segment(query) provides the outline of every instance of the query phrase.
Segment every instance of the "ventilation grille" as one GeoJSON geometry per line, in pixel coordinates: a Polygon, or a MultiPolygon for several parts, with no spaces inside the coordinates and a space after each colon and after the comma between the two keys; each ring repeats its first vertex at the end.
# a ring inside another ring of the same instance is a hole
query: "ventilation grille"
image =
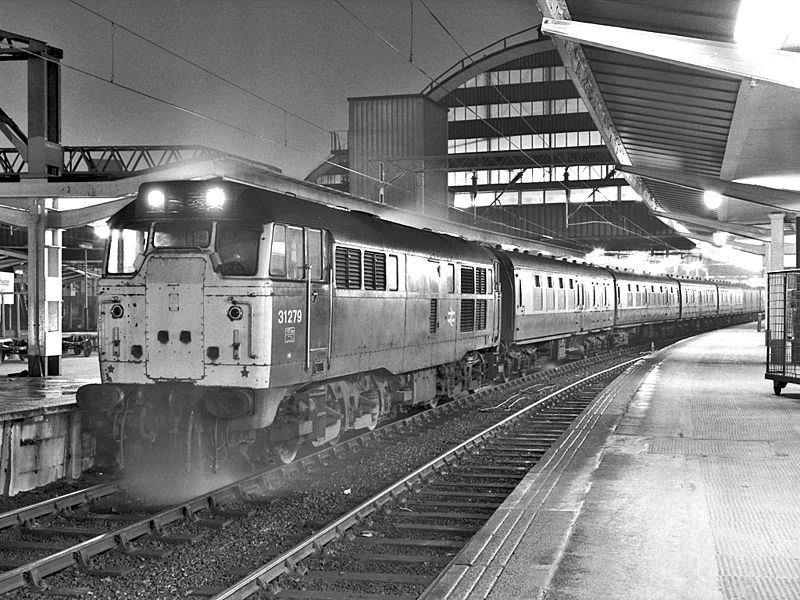
{"type": "Polygon", "coordinates": [[[482,330],[486,329],[487,317],[487,300],[476,300],[475,317],[475,330],[482,330]]]}
{"type": "Polygon", "coordinates": [[[461,294],[471,294],[475,293],[475,271],[473,267],[463,266],[461,268],[461,294]]]}
{"type": "Polygon", "coordinates": [[[347,289],[361,289],[361,252],[357,249],[339,247],[336,250],[335,258],[336,274],[336,284],[338,288],[347,289]]]}
{"type": "Polygon", "coordinates": [[[469,332],[474,330],[475,308],[475,300],[469,299],[461,300],[460,330],[463,332],[469,332]]]}
{"type": "Polygon", "coordinates": [[[438,327],[438,299],[431,299],[430,304],[429,328],[429,332],[431,335],[436,334],[438,327]]]}
{"type": "Polygon", "coordinates": [[[476,268],[476,279],[475,286],[477,294],[487,294],[487,270],[483,268],[476,268]]]}
{"type": "Polygon", "coordinates": [[[368,251],[364,251],[364,289],[371,290],[386,290],[386,254],[368,251]]]}

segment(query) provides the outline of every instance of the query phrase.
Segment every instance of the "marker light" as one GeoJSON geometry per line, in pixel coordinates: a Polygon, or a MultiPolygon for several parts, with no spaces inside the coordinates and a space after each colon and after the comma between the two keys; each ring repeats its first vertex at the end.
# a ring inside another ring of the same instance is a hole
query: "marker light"
{"type": "Polygon", "coordinates": [[[156,210],[163,210],[165,206],[165,195],[160,189],[154,189],[149,191],[147,195],[147,200],[149,208],[156,210]]]}
{"type": "Polygon", "coordinates": [[[205,199],[207,209],[222,209],[226,200],[226,198],[223,188],[215,187],[207,190],[205,199]]]}

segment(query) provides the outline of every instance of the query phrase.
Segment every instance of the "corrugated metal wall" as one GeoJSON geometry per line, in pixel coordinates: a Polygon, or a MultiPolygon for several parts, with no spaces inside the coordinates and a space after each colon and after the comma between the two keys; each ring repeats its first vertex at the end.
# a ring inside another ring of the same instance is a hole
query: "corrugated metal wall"
{"type": "Polygon", "coordinates": [[[446,211],[447,179],[445,169],[447,149],[447,110],[419,94],[398,96],[349,99],[349,164],[355,173],[350,173],[350,190],[354,195],[375,200],[380,200],[381,181],[392,183],[383,187],[383,201],[391,205],[435,214],[446,211]]]}

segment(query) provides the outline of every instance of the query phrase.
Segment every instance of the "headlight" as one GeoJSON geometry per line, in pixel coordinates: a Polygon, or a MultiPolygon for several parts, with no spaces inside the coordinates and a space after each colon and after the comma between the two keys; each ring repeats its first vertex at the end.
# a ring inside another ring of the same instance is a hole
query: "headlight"
{"type": "Polygon", "coordinates": [[[222,209],[225,203],[226,199],[225,193],[223,189],[219,187],[215,187],[207,190],[205,200],[207,209],[222,209]]]}
{"type": "Polygon", "coordinates": [[[164,210],[165,204],[165,195],[160,189],[154,189],[149,191],[147,195],[147,201],[149,209],[158,210],[164,210]]]}

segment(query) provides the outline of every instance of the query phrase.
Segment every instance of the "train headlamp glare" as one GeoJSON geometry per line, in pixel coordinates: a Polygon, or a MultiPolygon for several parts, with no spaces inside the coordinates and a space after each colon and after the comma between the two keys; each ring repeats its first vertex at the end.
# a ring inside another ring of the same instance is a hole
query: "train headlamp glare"
{"type": "Polygon", "coordinates": [[[209,209],[222,209],[226,201],[226,197],[223,189],[218,187],[207,189],[205,199],[206,207],[209,209]]]}
{"type": "Polygon", "coordinates": [[[149,208],[155,210],[163,210],[165,206],[165,195],[160,189],[154,189],[149,191],[147,195],[147,203],[149,208]]]}

